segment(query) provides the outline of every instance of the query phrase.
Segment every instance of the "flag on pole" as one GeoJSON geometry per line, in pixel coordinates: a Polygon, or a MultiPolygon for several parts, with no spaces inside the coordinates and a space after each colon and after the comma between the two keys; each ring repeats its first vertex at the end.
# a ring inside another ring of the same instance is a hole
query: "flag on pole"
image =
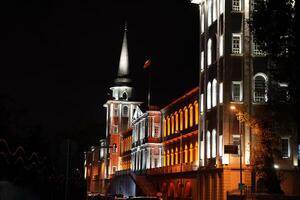
{"type": "Polygon", "coordinates": [[[146,69],[149,67],[150,67],[151,63],[151,60],[149,59],[145,61],[143,68],[146,69]]]}

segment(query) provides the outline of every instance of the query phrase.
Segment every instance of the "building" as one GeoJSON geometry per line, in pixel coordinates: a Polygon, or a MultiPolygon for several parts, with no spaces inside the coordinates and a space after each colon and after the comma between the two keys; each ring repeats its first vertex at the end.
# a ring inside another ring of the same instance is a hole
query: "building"
{"type": "Polygon", "coordinates": [[[119,170],[130,170],[131,168],[131,158],[132,140],[132,128],[130,128],[123,132],[121,132],[121,152],[120,161],[121,169],[119,170]]]}
{"type": "Polygon", "coordinates": [[[133,117],[133,124],[132,122],[133,131],[132,156],[132,160],[131,171],[140,171],[148,169],[157,168],[162,166],[162,154],[163,148],[162,150],[161,135],[161,114],[159,110],[154,110],[152,109],[145,112],[140,111],[142,110],[138,106],[133,117]]]}
{"type": "MultiPolygon", "coordinates": [[[[200,146],[199,151],[200,159],[200,195],[197,199],[226,199],[227,192],[233,192],[238,189],[238,184],[241,182],[246,185],[248,191],[254,192],[259,190],[257,183],[259,181],[252,171],[251,164],[252,152],[251,145],[255,145],[254,131],[241,121],[237,119],[235,113],[230,110],[230,106],[235,106],[240,112],[247,113],[255,119],[260,119],[270,113],[266,107],[268,100],[268,88],[267,61],[264,52],[259,50],[253,40],[247,21],[251,15],[253,0],[199,0],[194,2],[199,3],[200,21],[200,72],[199,79],[200,95],[200,117],[199,136],[200,146]],[[224,148],[229,145],[238,145],[238,150],[237,154],[231,154],[224,152],[224,148]],[[242,180],[239,174],[242,172],[242,180]]],[[[292,173],[298,165],[297,160],[297,144],[290,141],[296,141],[296,136],[294,132],[289,132],[282,135],[281,142],[282,159],[279,161],[281,169],[288,170],[292,173]]],[[[290,179],[290,187],[284,184],[282,184],[284,190],[286,194],[296,193],[295,180],[290,179]]]]}
{"type": "Polygon", "coordinates": [[[121,135],[119,134],[130,128],[132,123],[133,115],[137,106],[141,104],[142,102],[131,101],[134,99],[134,89],[130,86],[131,82],[129,75],[129,59],[127,45],[127,29],[125,24],[125,28],[120,58],[117,78],[115,80],[115,86],[111,87],[112,93],[112,99],[110,99],[103,105],[106,109],[106,119],[107,117],[106,126],[106,135],[107,143],[110,148],[107,148],[106,171],[106,178],[110,178],[117,171],[122,169],[120,161],[121,151],[120,152],[121,140],[121,135]]]}

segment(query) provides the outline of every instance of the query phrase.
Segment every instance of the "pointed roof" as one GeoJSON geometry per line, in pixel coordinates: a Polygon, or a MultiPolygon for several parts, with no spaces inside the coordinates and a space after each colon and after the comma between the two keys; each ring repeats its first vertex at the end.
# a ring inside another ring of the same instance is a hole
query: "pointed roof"
{"type": "Polygon", "coordinates": [[[127,42],[127,23],[125,23],[124,33],[122,45],[121,53],[119,62],[118,75],[116,79],[115,78],[115,83],[119,85],[126,85],[131,82],[131,81],[129,77],[129,60],[127,42]]]}

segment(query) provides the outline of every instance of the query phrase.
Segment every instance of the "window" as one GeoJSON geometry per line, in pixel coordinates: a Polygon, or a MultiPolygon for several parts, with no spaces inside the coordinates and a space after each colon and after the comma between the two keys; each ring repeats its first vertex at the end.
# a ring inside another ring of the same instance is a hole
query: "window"
{"type": "Polygon", "coordinates": [[[185,129],[189,128],[188,127],[188,110],[185,106],[184,111],[184,117],[185,125],[185,129]]]}
{"type": "Polygon", "coordinates": [[[233,140],[233,144],[237,146],[238,146],[238,155],[240,155],[240,135],[232,135],[233,140]]]}
{"type": "Polygon", "coordinates": [[[242,53],[241,48],[241,34],[233,34],[232,37],[232,54],[240,54],[242,53]]]}
{"type": "Polygon", "coordinates": [[[264,51],[259,49],[259,45],[253,41],[252,44],[252,51],[253,55],[262,56],[266,55],[265,54],[264,51]]]}
{"type": "Polygon", "coordinates": [[[180,130],[183,130],[183,111],[181,110],[179,111],[180,115],[180,130]]]}
{"type": "Polygon", "coordinates": [[[207,109],[210,109],[211,107],[211,84],[212,83],[208,82],[207,87],[207,109]]]}
{"type": "Polygon", "coordinates": [[[128,116],[128,106],[124,106],[123,109],[123,116],[126,116],[124,117],[128,116]]]}
{"type": "Polygon", "coordinates": [[[170,165],[173,165],[174,163],[174,153],[172,148],[171,151],[171,160],[170,165]]]}
{"type": "Polygon", "coordinates": [[[219,41],[220,39],[219,44],[219,55],[220,57],[223,56],[223,51],[224,51],[223,47],[224,49],[224,44],[223,35],[220,35],[219,41]]]}
{"type": "Polygon", "coordinates": [[[199,122],[199,109],[198,102],[196,102],[194,103],[195,111],[195,124],[198,124],[199,122]]]}
{"type": "Polygon", "coordinates": [[[116,166],[112,166],[112,172],[114,175],[117,170],[117,167],[116,166]]]}
{"type": "Polygon", "coordinates": [[[226,0],[219,0],[219,7],[220,13],[221,15],[224,11],[224,1],[226,0]]]}
{"type": "Polygon", "coordinates": [[[281,154],[282,158],[289,158],[290,156],[290,149],[289,138],[281,138],[281,154]]]}
{"type": "Polygon", "coordinates": [[[223,103],[223,84],[222,81],[219,85],[219,103],[223,103]]]}
{"type": "Polygon", "coordinates": [[[191,104],[189,107],[189,114],[190,118],[189,116],[190,127],[194,126],[193,125],[193,114],[194,114],[193,110],[193,106],[191,104]]]}
{"type": "Polygon", "coordinates": [[[204,51],[201,51],[201,65],[200,63],[201,73],[204,69],[204,51]]]}
{"type": "Polygon", "coordinates": [[[172,113],[171,118],[171,134],[174,134],[174,116],[172,113]]]}
{"type": "Polygon", "coordinates": [[[185,147],[184,151],[185,157],[184,162],[187,163],[188,161],[188,148],[186,144],[185,147]]]}
{"type": "Polygon", "coordinates": [[[175,131],[178,131],[179,130],[178,127],[179,124],[177,123],[179,122],[178,117],[178,112],[175,112],[175,131]]]}
{"type": "Polygon", "coordinates": [[[216,156],[216,131],[217,130],[213,129],[212,134],[212,158],[215,158],[216,156]]]}
{"type": "Polygon", "coordinates": [[[232,10],[235,11],[241,11],[241,4],[240,0],[232,0],[232,10]]]}
{"type": "Polygon", "coordinates": [[[232,84],[232,100],[237,102],[242,101],[242,82],[240,81],[233,81],[232,84]]]}
{"type": "Polygon", "coordinates": [[[262,103],[267,102],[267,76],[265,74],[261,73],[257,73],[254,77],[254,86],[253,99],[255,103],[262,103]]]}
{"type": "Polygon", "coordinates": [[[213,80],[212,89],[212,107],[215,107],[217,103],[217,80],[215,79],[213,80]]]}
{"type": "Polygon", "coordinates": [[[213,0],[213,20],[214,22],[217,18],[217,1],[215,0],[213,0]]]}
{"type": "Polygon", "coordinates": [[[117,153],[117,144],[115,142],[113,145],[112,151],[113,153],[117,153]]]}
{"type": "Polygon", "coordinates": [[[221,135],[219,135],[219,156],[223,156],[223,136],[221,135]]]}
{"type": "Polygon", "coordinates": [[[166,119],[164,119],[163,122],[164,134],[163,132],[164,136],[165,137],[166,137],[167,129],[166,131],[167,128],[166,119]]]}
{"type": "Polygon", "coordinates": [[[155,125],[154,128],[154,137],[157,137],[155,138],[159,137],[159,133],[160,127],[159,125],[155,125]]]}
{"type": "Polygon", "coordinates": [[[204,141],[202,141],[204,140],[200,141],[200,146],[201,148],[200,151],[201,149],[200,154],[200,159],[203,160],[204,158],[204,141]]]}
{"type": "Polygon", "coordinates": [[[212,40],[210,39],[208,39],[207,48],[207,64],[208,66],[212,64],[212,40]]]}
{"type": "Polygon", "coordinates": [[[118,125],[113,125],[113,134],[118,134],[118,125]]]}
{"type": "Polygon", "coordinates": [[[208,20],[208,26],[210,26],[212,22],[212,0],[208,0],[207,2],[208,6],[208,16],[207,14],[208,20]]]}
{"type": "Polygon", "coordinates": [[[167,117],[167,134],[169,137],[170,133],[170,117],[167,117]]]}
{"type": "Polygon", "coordinates": [[[118,116],[118,108],[116,106],[113,110],[113,116],[116,117],[118,116]]]}
{"type": "Polygon", "coordinates": [[[201,33],[205,32],[204,31],[204,26],[205,28],[204,24],[205,26],[204,21],[204,9],[201,9],[201,33]]]}
{"type": "Polygon", "coordinates": [[[189,162],[193,162],[194,160],[193,149],[194,151],[193,145],[194,144],[190,143],[189,150],[189,162]]]}
{"type": "Polygon", "coordinates": [[[207,157],[208,159],[211,158],[211,150],[210,152],[211,148],[210,144],[211,142],[211,136],[209,131],[207,131],[206,146],[207,157]]]}
{"type": "Polygon", "coordinates": [[[203,113],[204,109],[204,96],[202,93],[200,96],[200,112],[203,113]]]}

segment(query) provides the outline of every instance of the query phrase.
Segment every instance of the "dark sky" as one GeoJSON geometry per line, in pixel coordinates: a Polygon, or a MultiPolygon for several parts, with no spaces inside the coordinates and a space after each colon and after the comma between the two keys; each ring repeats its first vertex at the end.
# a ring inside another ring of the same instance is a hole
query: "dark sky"
{"type": "Polygon", "coordinates": [[[130,68],[137,94],[137,100],[145,101],[147,93],[147,72],[142,67],[145,61],[150,58],[152,62],[152,104],[163,106],[196,86],[198,79],[198,15],[197,6],[190,4],[188,0],[178,1],[157,1],[158,3],[144,0],[112,1],[105,2],[101,0],[12,0],[0,2],[1,23],[1,35],[0,46],[1,50],[0,73],[0,95],[12,97],[18,104],[27,109],[32,120],[41,123],[49,136],[68,132],[76,135],[80,129],[87,129],[85,136],[95,143],[105,134],[105,110],[103,106],[107,99],[107,94],[117,73],[125,19],[128,23],[128,37],[130,68]]]}

